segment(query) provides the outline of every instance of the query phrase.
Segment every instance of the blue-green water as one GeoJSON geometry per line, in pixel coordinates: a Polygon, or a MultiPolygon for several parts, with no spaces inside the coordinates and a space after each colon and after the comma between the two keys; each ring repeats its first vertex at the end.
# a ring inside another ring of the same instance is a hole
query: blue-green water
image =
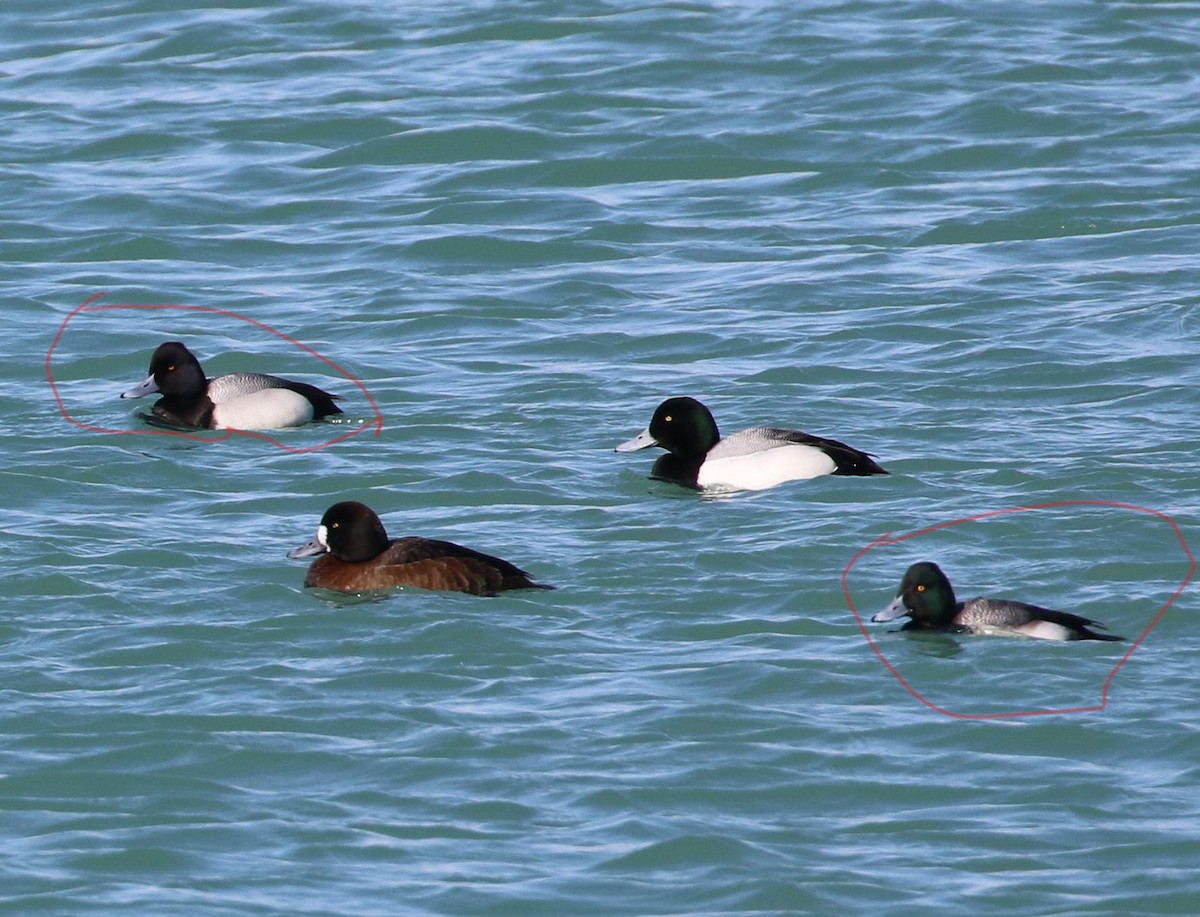
{"type": "Polygon", "coordinates": [[[1192,569],[1182,544],[1160,512],[1195,542],[1200,240],[1200,8],[1180,3],[228,3],[217,6],[66,2],[0,9],[0,259],[7,397],[0,459],[5,603],[0,625],[0,911],[25,914],[618,915],[752,913],[1195,914],[1200,833],[1200,718],[1192,589],[1155,620],[1192,569]],[[72,310],[100,291],[102,304],[185,304],[238,314],[314,349],[360,380],[382,411],[384,427],[299,455],[244,436],[217,442],[86,429],[144,429],[117,394],[141,379],[157,342],[183,338],[215,373],[252,366],[323,382],[346,396],[347,424],[279,434],[298,451],[374,418],[363,393],[287,340],[219,311],[109,310],[77,314],[45,357],[72,310]],[[878,455],[889,478],[828,478],[712,501],[646,479],[653,456],[612,454],[669,394],[701,397],[726,431],[771,422],[839,438],[878,455]],[[394,533],[446,537],[509,558],[559,590],[486,599],[414,592],[339,604],[302,592],[303,565],[283,558],[341,498],[371,503],[394,533]],[[936,558],[965,593],[1004,594],[1083,613],[1131,639],[1126,644],[910,639],[863,620],[890,599],[906,564],[936,558]],[[979,519],[860,552],[879,537],[1034,503],[1059,505],[979,519]],[[945,717],[904,689],[883,660],[925,701],[960,715],[1082,710],[984,720],[945,717]]]}

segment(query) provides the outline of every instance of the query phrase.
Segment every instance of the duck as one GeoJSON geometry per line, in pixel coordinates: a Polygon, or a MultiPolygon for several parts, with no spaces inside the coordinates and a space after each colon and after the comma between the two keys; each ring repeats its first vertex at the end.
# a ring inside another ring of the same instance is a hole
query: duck
{"type": "Polygon", "coordinates": [[[152,354],[147,379],[120,395],[125,399],[139,398],[152,393],[162,393],[148,418],[171,426],[200,429],[277,429],[297,426],[343,411],[333,402],[340,398],[313,385],[261,373],[241,372],[207,378],[197,357],[180,341],[168,341],[159,345],[152,354]]]}
{"type": "Polygon", "coordinates": [[[796,430],[773,427],[753,427],[722,438],[712,414],[704,404],[692,397],[673,397],[661,402],[645,431],[614,448],[616,452],[625,453],[656,446],[667,450],[667,454],[656,458],[650,477],[698,489],[711,488],[743,490],[763,490],[788,481],[809,479],[825,475],[863,476],[889,474],[870,455],[841,442],[796,430]]]}
{"type": "Polygon", "coordinates": [[[287,552],[291,560],[321,554],[310,566],[304,581],[304,587],[352,593],[407,587],[493,596],[502,591],[520,589],[551,589],[555,587],[533,581],[528,573],[505,560],[450,542],[413,536],[390,539],[380,518],[371,508],[358,501],[342,501],[326,509],[312,541],[287,552]]]}
{"type": "Polygon", "coordinates": [[[905,572],[894,600],[885,608],[874,615],[871,620],[877,623],[890,621],[906,615],[911,618],[901,630],[932,631],[954,633],[1022,636],[1059,641],[1081,640],[1120,641],[1125,638],[1111,634],[1095,632],[1092,628],[1107,628],[1100,622],[1071,613],[1053,610],[1013,600],[985,598],[971,598],[964,602],[958,602],[949,579],[936,563],[923,561],[911,565],[905,572]]]}

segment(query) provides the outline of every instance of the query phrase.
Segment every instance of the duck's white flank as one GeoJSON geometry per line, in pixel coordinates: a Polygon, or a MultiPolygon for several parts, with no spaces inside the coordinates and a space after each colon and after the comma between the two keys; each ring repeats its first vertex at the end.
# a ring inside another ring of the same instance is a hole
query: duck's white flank
{"type": "Polygon", "coordinates": [[[298,426],[312,421],[314,413],[313,405],[302,394],[283,388],[264,388],[250,394],[223,400],[216,405],[213,414],[214,426],[219,429],[267,430],[298,426]]]}
{"type": "Polygon", "coordinates": [[[702,487],[725,487],[746,490],[766,489],[788,481],[808,479],[830,474],[836,469],[835,461],[818,448],[794,443],[782,443],[757,451],[721,456],[722,446],[730,440],[722,440],[711,452],[699,470],[697,484],[702,487]]]}
{"type": "Polygon", "coordinates": [[[1025,636],[1041,639],[1057,641],[1066,641],[1072,639],[1074,633],[1068,628],[1054,622],[1039,620],[1034,620],[1022,625],[1015,626],[1014,631],[1025,636]]]}

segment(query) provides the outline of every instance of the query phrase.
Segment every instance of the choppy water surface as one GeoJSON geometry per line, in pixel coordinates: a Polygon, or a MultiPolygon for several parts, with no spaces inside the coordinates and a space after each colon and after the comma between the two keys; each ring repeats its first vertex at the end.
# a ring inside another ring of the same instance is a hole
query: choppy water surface
{"type": "Polygon", "coordinates": [[[167,11],[143,0],[0,10],[5,401],[1,465],[4,576],[0,908],[13,913],[474,914],[928,913],[1193,914],[1200,775],[1192,590],[1162,612],[1189,574],[1197,515],[1197,59],[1200,17],[1188,4],[800,4],[238,4],[167,11]],[[726,431],[767,422],[836,437],[877,455],[889,478],[828,478],[714,500],[646,480],[653,456],[613,454],[671,393],[701,397],[726,431]],[[559,590],[491,598],[419,593],[340,601],[302,591],[304,565],[284,558],[342,498],[375,506],[392,532],[448,538],[509,558],[559,590]],[[259,438],[105,433],[147,429],[116,395],[142,378],[155,344],[184,339],[214,373],[254,367],[326,384],[345,396],[346,422],[259,438]],[[1125,644],[910,638],[865,620],[890,599],[908,562],[935,558],[965,594],[1006,595],[1081,612],[1129,638],[1125,644]],[[205,307],[72,312],[100,291],[98,303],[205,307]],[[992,511],[1034,505],[913,536],[900,536],[992,511]]]}

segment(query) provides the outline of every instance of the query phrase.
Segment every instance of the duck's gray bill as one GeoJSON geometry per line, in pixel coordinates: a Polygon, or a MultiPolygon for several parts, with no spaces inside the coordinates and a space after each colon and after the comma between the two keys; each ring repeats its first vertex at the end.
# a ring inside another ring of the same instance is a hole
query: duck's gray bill
{"type": "Polygon", "coordinates": [[[290,559],[296,559],[323,553],[327,549],[315,538],[309,542],[296,548],[288,552],[286,556],[290,559]]]}
{"type": "Polygon", "coordinates": [[[159,388],[155,382],[153,374],[141,383],[134,387],[124,392],[120,397],[124,399],[132,399],[139,398],[152,393],[159,392],[159,388]]]}
{"type": "Polygon", "coordinates": [[[876,623],[881,623],[893,620],[907,614],[907,610],[904,605],[901,597],[897,596],[889,605],[874,615],[871,620],[876,623]]]}
{"type": "Polygon", "coordinates": [[[657,441],[651,435],[648,428],[635,437],[615,447],[615,452],[630,452],[658,445],[657,441]]]}

